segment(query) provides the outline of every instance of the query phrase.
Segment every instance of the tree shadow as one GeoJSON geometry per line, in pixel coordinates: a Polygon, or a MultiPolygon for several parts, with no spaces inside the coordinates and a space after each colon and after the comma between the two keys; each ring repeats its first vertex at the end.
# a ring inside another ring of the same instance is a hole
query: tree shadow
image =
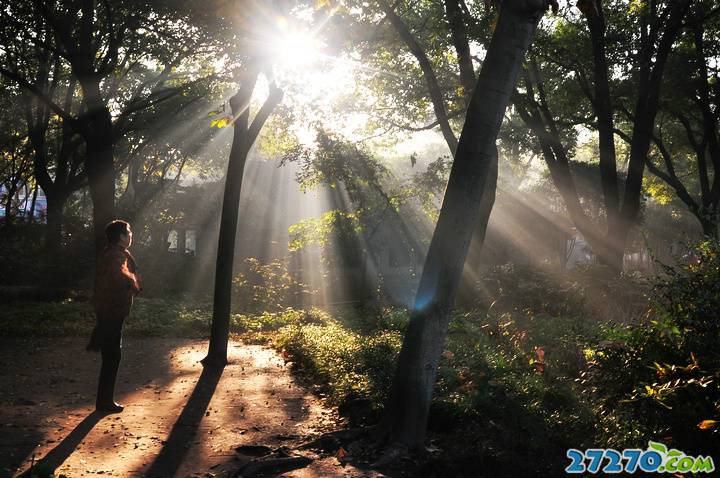
{"type": "Polygon", "coordinates": [[[199,426],[206,412],[224,370],[222,367],[205,367],[195,387],[182,412],[175,423],[164,446],[154,461],[143,475],[149,478],[175,476],[197,434],[199,426]]]}
{"type": "Polygon", "coordinates": [[[94,411],[79,423],[72,432],[65,437],[60,443],[51,450],[33,466],[20,475],[20,477],[28,477],[34,473],[40,476],[52,476],[57,468],[62,465],[100,420],[108,414],[102,412],[94,411]]]}

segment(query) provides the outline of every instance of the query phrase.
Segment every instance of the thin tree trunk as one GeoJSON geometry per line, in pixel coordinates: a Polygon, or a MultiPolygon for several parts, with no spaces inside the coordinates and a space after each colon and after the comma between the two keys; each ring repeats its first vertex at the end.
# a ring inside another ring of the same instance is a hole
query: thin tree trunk
{"type": "Polygon", "coordinates": [[[227,362],[227,351],[231,305],[231,298],[235,244],[244,167],[250,149],[265,122],[282,98],[282,92],[274,84],[270,84],[270,94],[249,126],[249,105],[260,71],[253,66],[248,68],[248,72],[243,80],[239,90],[229,101],[235,119],[233,125],[234,133],[225,183],[217,252],[212,324],[208,354],[203,360],[203,365],[211,367],[223,367],[227,362]]]}
{"type": "Polygon", "coordinates": [[[6,201],[4,206],[5,212],[5,223],[8,227],[12,225],[12,204],[13,198],[16,192],[16,184],[14,183],[8,190],[6,201]]]}
{"type": "Polygon", "coordinates": [[[487,222],[487,217],[480,218],[481,204],[493,198],[497,163],[495,141],[522,62],[545,6],[543,1],[506,0],[503,4],[498,23],[469,106],[463,130],[451,171],[446,193],[428,253],[415,303],[398,361],[388,405],[382,422],[390,440],[414,448],[423,445],[438,363],[446,335],[450,312],[455,299],[469,245],[478,220],[487,222]]]}
{"type": "Polygon", "coordinates": [[[622,270],[623,255],[631,230],[635,226],[640,210],[642,191],[642,181],[648,154],[653,136],[655,119],[659,106],[659,100],[666,61],[680,30],[690,4],[692,0],[679,0],[667,6],[669,10],[664,32],[656,48],[653,34],[657,35],[657,29],[652,26],[646,31],[651,21],[651,13],[644,12],[641,22],[641,31],[642,45],[638,54],[639,71],[638,98],[635,107],[629,162],[621,213],[616,224],[608,223],[608,243],[612,249],[614,262],[612,266],[622,270]]]}
{"type": "Polygon", "coordinates": [[[62,239],[62,227],[64,207],[67,199],[65,195],[52,192],[46,193],[47,207],[47,220],[44,245],[46,252],[51,254],[56,253],[60,250],[62,239]]]}
{"type": "Polygon", "coordinates": [[[463,95],[467,103],[469,103],[476,81],[474,69],[463,14],[459,0],[444,0],[447,20],[450,27],[452,41],[458,57],[458,64],[460,72],[460,78],[463,89],[463,95]]]}
{"type": "Polygon", "coordinates": [[[413,35],[409,28],[390,5],[383,0],[381,6],[391,24],[418,62],[424,77],[432,103],[435,115],[439,124],[442,134],[452,153],[454,154],[457,148],[457,139],[454,134],[450,125],[441,88],[440,87],[431,63],[419,42],[413,35]]]}
{"type": "Polygon", "coordinates": [[[28,217],[28,223],[32,224],[34,221],[34,214],[35,214],[37,195],[38,197],[39,186],[36,181],[33,191],[33,194],[31,202],[31,205],[28,217]]]}
{"type": "Polygon", "coordinates": [[[612,254],[604,236],[592,222],[586,213],[581,203],[577,189],[571,173],[567,150],[562,143],[559,132],[545,99],[544,88],[535,67],[536,84],[533,83],[530,71],[525,70],[525,85],[526,93],[522,95],[517,94],[514,101],[517,110],[524,122],[536,136],[553,183],[557,189],[564,203],[570,219],[596,255],[601,258],[603,264],[611,261],[612,254]],[[539,104],[535,99],[535,89],[539,92],[540,100],[539,104]]]}
{"type": "MultiPolygon", "coordinates": [[[[608,230],[614,230],[619,219],[620,204],[615,146],[613,109],[610,89],[609,72],[607,61],[606,44],[606,23],[601,0],[597,0],[595,13],[585,14],[591,38],[593,57],[594,98],[592,100],[594,111],[597,118],[597,126],[599,138],[599,165],[602,189],[608,224],[608,230]]],[[[609,257],[598,254],[600,261],[612,266],[614,254],[609,257]]]]}
{"type": "Polygon", "coordinates": [[[227,363],[227,349],[228,341],[235,242],[239,212],[239,203],[244,169],[247,157],[247,129],[249,117],[249,104],[257,78],[257,71],[241,85],[240,90],[229,100],[235,120],[233,124],[234,133],[225,183],[217,252],[213,309],[213,317],[211,327],[211,335],[208,353],[203,361],[203,365],[222,367],[227,363]]]}

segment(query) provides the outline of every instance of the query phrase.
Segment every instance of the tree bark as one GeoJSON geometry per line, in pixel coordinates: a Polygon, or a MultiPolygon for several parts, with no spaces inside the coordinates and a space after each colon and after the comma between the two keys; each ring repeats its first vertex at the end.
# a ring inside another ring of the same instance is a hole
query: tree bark
{"type": "Polygon", "coordinates": [[[64,207],[68,197],[63,194],[52,192],[54,193],[46,193],[47,207],[46,214],[46,221],[47,219],[44,248],[50,254],[56,254],[61,248],[62,236],[62,227],[64,207]]]}
{"type": "Polygon", "coordinates": [[[450,125],[441,88],[439,84],[431,63],[419,42],[413,35],[409,28],[394,10],[394,9],[383,0],[381,5],[387,17],[391,24],[418,62],[424,77],[435,115],[439,124],[442,134],[452,153],[455,154],[458,141],[450,125]]]}
{"type": "Polygon", "coordinates": [[[696,216],[700,222],[702,227],[703,233],[706,236],[713,239],[718,239],[718,228],[717,215],[713,215],[712,218],[706,215],[704,216],[696,216]]]}
{"type": "Polygon", "coordinates": [[[664,70],[668,56],[677,37],[692,0],[679,0],[667,6],[668,10],[665,28],[661,37],[657,39],[659,28],[658,24],[652,24],[652,13],[645,12],[641,14],[641,46],[638,53],[639,74],[638,93],[635,109],[629,161],[622,208],[617,223],[608,223],[608,242],[615,256],[615,266],[622,270],[623,256],[631,230],[636,223],[640,210],[642,191],[642,182],[645,166],[654,132],[655,120],[657,114],[664,70]]]}
{"type": "Polygon", "coordinates": [[[34,221],[34,217],[36,206],[36,202],[38,194],[39,188],[38,184],[36,183],[33,189],[33,194],[31,202],[30,210],[28,216],[28,223],[32,224],[34,221]]]}
{"type": "MultiPolygon", "coordinates": [[[[591,39],[593,55],[594,98],[592,100],[594,111],[597,118],[597,125],[599,140],[599,165],[602,189],[608,224],[608,228],[612,230],[619,219],[620,205],[614,132],[613,108],[610,87],[606,48],[606,23],[602,4],[602,0],[596,0],[596,9],[594,14],[585,14],[591,39]]],[[[600,257],[601,262],[606,262],[605,257],[600,257]]]]}
{"type": "Polygon", "coordinates": [[[254,67],[249,67],[238,92],[229,100],[234,119],[233,126],[233,141],[230,152],[225,183],[217,252],[212,324],[208,354],[203,360],[203,365],[209,367],[224,367],[227,363],[227,347],[228,343],[235,244],[239,212],[239,204],[245,163],[250,149],[265,122],[282,98],[282,93],[273,83],[270,87],[270,94],[250,125],[249,122],[249,105],[260,71],[254,67]]]}
{"type": "Polygon", "coordinates": [[[447,19],[450,28],[452,41],[458,57],[458,64],[460,72],[460,78],[463,89],[463,94],[467,105],[471,97],[476,82],[475,73],[469,47],[469,43],[462,10],[460,6],[459,0],[444,0],[447,19]]]}
{"type": "Polygon", "coordinates": [[[497,163],[495,141],[523,59],[531,41],[537,24],[546,6],[544,1],[506,0],[503,4],[497,26],[472,97],[451,171],[448,185],[436,228],[431,242],[415,302],[398,361],[388,404],[383,419],[383,425],[391,442],[401,443],[413,449],[423,445],[438,363],[446,335],[450,312],[455,299],[469,245],[477,222],[483,220],[487,225],[487,217],[480,218],[483,201],[493,200],[497,163]]]}
{"type": "Polygon", "coordinates": [[[86,150],[87,154],[86,167],[89,189],[93,205],[93,222],[94,242],[96,253],[100,253],[106,244],[105,231],[105,226],[115,218],[115,180],[113,150],[114,142],[110,112],[104,104],[89,101],[88,108],[93,109],[88,114],[93,116],[83,134],[86,144],[86,150]]]}

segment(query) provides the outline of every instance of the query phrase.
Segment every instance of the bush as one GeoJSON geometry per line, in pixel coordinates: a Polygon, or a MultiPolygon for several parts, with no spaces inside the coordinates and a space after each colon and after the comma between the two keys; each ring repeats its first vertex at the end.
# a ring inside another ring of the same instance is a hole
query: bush
{"type": "Polygon", "coordinates": [[[644,317],[648,309],[648,293],[650,289],[648,281],[632,275],[618,275],[605,267],[595,266],[561,271],[514,264],[507,264],[495,267],[483,274],[482,282],[477,288],[475,305],[484,310],[489,310],[497,314],[508,313],[527,315],[547,314],[553,316],[573,316],[601,322],[611,322],[636,323],[644,317]]]}
{"type": "Polygon", "coordinates": [[[400,347],[401,335],[393,331],[382,331],[364,335],[345,328],[338,322],[325,315],[323,323],[302,324],[298,323],[280,329],[275,344],[283,350],[284,355],[294,361],[326,397],[329,403],[348,410],[354,422],[367,422],[376,419],[381,406],[385,401],[391,383],[396,357],[400,347]],[[358,408],[362,409],[362,413],[357,413],[358,408]]]}
{"type": "Polygon", "coordinates": [[[244,311],[262,312],[267,311],[276,312],[308,302],[314,292],[306,285],[298,281],[288,270],[287,261],[277,260],[264,264],[255,258],[247,258],[245,262],[247,267],[247,272],[236,275],[233,280],[233,298],[237,308],[244,311]]]}
{"type": "Polygon", "coordinates": [[[601,434],[606,444],[619,447],[644,445],[649,439],[662,439],[690,453],[711,453],[720,449],[720,431],[715,423],[720,419],[720,349],[717,342],[720,337],[720,247],[716,240],[697,244],[692,262],[666,269],[666,277],[658,281],[654,289],[655,302],[651,319],[646,326],[625,328],[623,341],[600,344],[582,380],[596,405],[602,425],[601,434]]]}

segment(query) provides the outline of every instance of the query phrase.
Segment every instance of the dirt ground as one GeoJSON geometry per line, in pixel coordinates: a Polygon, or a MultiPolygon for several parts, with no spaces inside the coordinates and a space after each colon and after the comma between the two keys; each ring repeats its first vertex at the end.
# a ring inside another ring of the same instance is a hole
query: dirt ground
{"type": "MultiPolygon", "coordinates": [[[[228,364],[220,376],[204,372],[198,361],[205,356],[206,342],[182,339],[124,339],[122,361],[116,389],[116,400],[127,407],[121,414],[109,415],[93,414],[96,384],[100,361],[99,356],[84,351],[85,340],[77,338],[0,340],[0,476],[16,476],[40,460],[70,478],[88,476],[151,477],[226,476],[254,457],[235,451],[241,445],[262,445],[275,449],[286,446],[289,450],[308,437],[334,428],[338,418],[295,380],[286,364],[272,349],[231,341],[228,364]]],[[[279,475],[285,477],[376,477],[381,475],[340,464],[335,456],[314,460],[309,466],[279,475]]]]}

